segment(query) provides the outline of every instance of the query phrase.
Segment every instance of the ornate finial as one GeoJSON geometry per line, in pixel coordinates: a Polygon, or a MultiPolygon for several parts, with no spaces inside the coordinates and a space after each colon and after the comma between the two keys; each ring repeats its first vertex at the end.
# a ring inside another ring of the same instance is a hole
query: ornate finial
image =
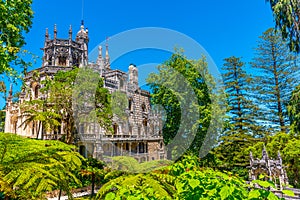
{"type": "Polygon", "coordinates": [[[107,36],[106,41],[106,59],[109,59],[108,44],[109,36],[108,38],[107,36]]]}
{"type": "Polygon", "coordinates": [[[102,48],[101,44],[98,48],[98,57],[101,58],[102,58],[102,48]]]}
{"type": "Polygon", "coordinates": [[[69,30],[69,39],[72,39],[72,25],[70,25],[69,30]]]}
{"type": "Polygon", "coordinates": [[[10,84],[9,97],[12,97],[12,90],[13,86],[14,85],[10,84]]]}
{"type": "Polygon", "coordinates": [[[84,20],[81,20],[81,26],[84,26],[84,20]]]}
{"type": "Polygon", "coordinates": [[[45,37],[46,41],[47,40],[49,39],[49,35],[48,28],[46,28],[45,37]]]}
{"type": "Polygon", "coordinates": [[[54,39],[56,39],[57,35],[57,27],[55,23],[54,28],[54,39]]]}

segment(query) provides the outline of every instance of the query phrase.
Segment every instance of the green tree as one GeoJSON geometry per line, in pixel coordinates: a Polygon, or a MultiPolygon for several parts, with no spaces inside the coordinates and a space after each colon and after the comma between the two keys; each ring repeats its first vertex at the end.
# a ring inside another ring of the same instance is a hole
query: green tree
{"type": "Polygon", "coordinates": [[[32,100],[30,101],[26,101],[21,104],[21,110],[23,110],[22,115],[26,119],[21,123],[20,127],[24,125],[24,130],[29,124],[34,124],[35,129],[33,133],[33,134],[37,134],[36,135],[37,140],[39,138],[43,139],[44,137],[43,133],[46,132],[57,131],[58,127],[61,125],[60,120],[60,115],[52,111],[50,107],[46,105],[46,100],[32,100]],[[41,136],[39,135],[41,132],[41,136]]]}
{"type": "Polygon", "coordinates": [[[92,198],[95,194],[95,184],[97,179],[102,178],[104,177],[104,173],[103,169],[105,165],[103,162],[93,158],[88,158],[86,161],[85,165],[81,171],[82,172],[80,172],[82,176],[86,176],[91,178],[92,187],[91,192],[91,196],[92,198]]]}
{"type": "Polygon", "coordinates": [[[300,18],[300,2],[297,0],[267,0],[265,1],[269,2],[275,19],[277,28],[282,32],[282,37],[283,39],[287,39],[289,43],[290,50],[298,52],[300,51],[300,18]]]}
{"type": "Polygon", "coordinates": [[[5,101],[6,99],[6,86],[4,81],[0,81],[0,93],[3,93],[3,97],[5,101]]]}
{"type": "Polygon", "coordinates": [[[228,104],[229,108],[228,114],[230,117],[231,131],[237,133],[245,133],[256,137],[259,133],[260,129],[255,120],[257,116],[255,114],[258,108],[251,99],[252,97],[250,92],[251,90],[250,86],[252,79],[248,73],[244,69],[246,64],[240,60],[242,59],[232,56],[234,57],[225,58],[224,61],[225,61],[223,69],[225,72],[223,75],[223,81],[225,85],[226,92],[228,96],[228,104]]]}
{"type": "Polygon", "coordinates": [[[71,181],[80,184],[74,173],[80,169],[82,157],[80,156],[78,152],[74,151],[75,147],[73,146],[67,145],[58,141],[50,141],[29,139],[18,136],[14,134],[0,133],[0,192],[4,192],[5,195],[9,197],[15,197],[19,199],[28,199],[41,198],[46,191],[50,191],[58,188],[66,191],[71,199],[70,186],[71,181]],[[14,189],[18,187],[18,191],[14,189]]]}
{"type": "Polygon", "coordinates": [[[256,142],[260,136],[261,132],[259,127],[255,120],[255,114],[258,108],[254,104],[251,99],[250,88],[251,78],[244,69],[245,63],[241,61],[241,59],[233,56],[225,59],[223,70],[224,70],[223,79],[228,99],[228,109],[229,127],[225,129],[220,138],[219,145],[211,152],[215,157],[214,159],[221,161],[217,167],[219,168],[238,173],[239,175],[244,176],[248,173],[245,168],[249,163],[248,157],[241,154],[241,152],[251,144],[256,142]]]}
{"type": "Polygon", "coordinates": [[[33,12],[31,8],[32,0],[17,1],[3,0],[0,3],[0,34],[1,32],[0,41],[0,74],[4,72],[11,72],[14,70],[11,66],[11,64],[17,65],[25,62],[17,55],[20,51],[21,47],[23,47],[25,43],[23,34],[28,32],[32,24],[33,12]]]}
{"type": "Polygon", "coordinates": [[[258,113],[261,118],[260,120],[265,123],[266,127],[268,126],[272,129],[279,130],[286,132],[289,124],[286,106],[288,104],[290,97],[290,93],[293,89],[297,81],[295,76],[294,76],[298,69],[298,67],[295,62],[297,58],[288,49],[286,42],[282,41],[280,33],[271,28],[265,31],[258,42],[258,46],[256,49],[256,55],[253,60],[252,66],[255,71],[254,77],[253,92],[255,95],[255,100],[258,104],[260,109],[258,113]]]}
{"type": "Polygon", "coordinates": [[[168,157],[171,158],[173,153],[177,151],[189,149],[193,152],[198,155],[202,145],[211,121],[211,97],[209,93],[209,87],[205,84],[213,84],[213,83],[207,69],[207,64],[204,57],[197,61],[189,61],[182,53],[177,51],[173,54],[169,60],[158,66],[158,74],[150,74],[147,81],[152,91],[151,98],[153,104],[159,104],[163,106],[166,114],[164,126],[162,131],[165,144],[171,144],[174,146],[169,146],[168,151],[168,157]],[[173,144],[172,141],[176,135],[178,142],[179,143],[173,144]],[[203,76],[207,76],[205,81],[203,76]],[[189,140],[193,137],[193,141],[189,140]],[[204,82],[208,80],[211,82],[204,82]],[[201,75],[200,72],[204,72],[201,75]],[[191,145],[188,144],[190,141],[191,145]]]}
{"type": "Polygon", "coordinates": [[[288,106],[288,111],[290,119],[291,125],[291,131],[296,135],[300,135],[300,85],[298,85],[293,92],[288,106]]]}

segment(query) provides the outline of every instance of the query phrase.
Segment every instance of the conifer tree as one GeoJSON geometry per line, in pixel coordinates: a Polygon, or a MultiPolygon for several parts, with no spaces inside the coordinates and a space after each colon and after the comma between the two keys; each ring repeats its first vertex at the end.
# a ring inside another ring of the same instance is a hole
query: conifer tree
{"type": "Polygon", "coordinates": [[[295,54],[290,52],[288,46],[282,39],[280,33],[271,28],[264,32],[259,41],[256,50],[256,55],[253,60],[252,65],[254,71],[255,69],[253,90],[256,100],[260,107],[259,115],[261,116],[261,121],[266,124],[264,125],[274,131],[287,131],[289,123],[286,106],[290,98],[290,94],[294,87],[297,81],[294,75],[299,67],[296,64],[296,58],[295,54]]]}
{"type": "Polygon", "coordinates": [[[224,72],[223,77],[225,88],[227,94],[229,127],[224,131],[222,136],[220,139],[220,144],[214,151],[215,156],[222,162],[221,166],[229,170],[236,168],[244,167],[248,165],[248,158],[241,153],[245,149],[252,143],[253,145],[260,133],[260,128],[255,121],[255,114],[257,110],[257,106],[255,106],[249,93],[250,89],[249,83],[251,82],[251,78],[244,69],[245,63],[239,58],[232,56],[224,59],[225,63],[223,68],[224,72]]]}
{"type": "Polygon", "coordinates": [[[294,91],[293,90],[292,96],[289,103],[288,107],[288,111],[291,123],[291,130],[294,135],[300,135],[300,85],[298,85],[294,91]]]}
{"type": "Polygon", "coordinates": [[[245,63],[240,60],[242,59],[232,56],[223,60],[225,61],[223,70],[226,72],[223,75],[223,79],[225,86],[226,92],[228,96],[228,102],[230,119],[230,123],[232,126],[232,131],[239,133],[244,133],[248,134],[255,135],[260,128],[256,126],[255,117],[254,115],[257,108],[253,103],[251,99],[250,92],[249,94],[250,88],[249,83],[251,82],[251,78],[244,69],[245,63]]]}

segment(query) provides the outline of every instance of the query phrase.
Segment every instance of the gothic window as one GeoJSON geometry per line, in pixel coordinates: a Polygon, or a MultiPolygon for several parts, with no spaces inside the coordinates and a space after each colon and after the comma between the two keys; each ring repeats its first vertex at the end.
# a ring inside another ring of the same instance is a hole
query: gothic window
{"type": "Polygon", "coordinates": [[[34,89],[34,97],[36,100],[39,96],[39,91],[40,87],[41,86],[37,85],[36,86],[34,89]]]}
{"type": "Polygon", "coordinates": [[[84,133],[84,124],[82,122],[79,126],[79,133],[82,133],[80,134],[84,133]]]}
{"type": "Polygon", "coordinates": [[[129,134],[132,135],[132,127],[133,126],[129,125],[129,134]]]}
{"type": "Polygon", "coordinates": [[[114,125],[113,123],[113,127],[114,135],[117,135],[118,133],[118,125],[115,123],[114,125]]]}
{"type": "Polygon", "coordinates": [[[128,102],[128,108],[131,112],[132,111],[133,105],[133,99],[131,97],[128,102]]]}
{"type": "Polygon", "coordinates": [[[146,106],[144,102],[141,106],[142,110],[142,112],[146,112],[146,106]]]}
{"type": "Polygon", "coordinates": [[[144,119],[143,122],[143,126],[145,126],[146,128],[147,124],[147,119],[144,119]]]}
{"type": "Polygon", "coordinates": [[[124,82],[121,78],[120,80],[120,88],[122,89],[124,85],[124,82]]]}
{"type": "Polygon", "coordinates": [[[164,148],[163,147],[163,142],[160,142],[160,149],[164,148]]]}
{"type": "Polygon", "coordinates": [[[49,56],[48,63],[48,65],[52,65],[52,56],[49,56]]]}
{"type": "Polygon", "coordinates": [[[147,119],[144,119],[143,121],[144,131],[144,132],[146,136],[148,131],[147,126],[147,119]]]}
{"type": "Polygon", "coordinates": [[[145,153],[145,147],[144,143],[139,143],[138,147],[139,151],[139,153],[145,153]]]}
{"type": "Polygon", "coordinates": [[[61,66],[66,66],[66,57],[64,56],[60,56],[59,59],[59,63],[57,63],[61,66]]]}

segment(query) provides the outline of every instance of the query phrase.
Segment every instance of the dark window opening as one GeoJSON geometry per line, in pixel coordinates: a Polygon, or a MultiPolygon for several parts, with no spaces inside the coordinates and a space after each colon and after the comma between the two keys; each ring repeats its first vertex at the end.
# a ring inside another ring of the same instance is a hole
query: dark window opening
{"type": "Polygon", "coordinates": [[[132,127],[133,126],[129,125],[129,134],[132,135],[132,127]]]}
{"type": "Polygon", "coordinates": [[[37,99],[39,96],[39,91],[40,87],[41,86],[37,85],[34,90],[34,97],[37,99]]]}
{"type": "Polygon", "coordinates": [[[118,132],[118,125],[116,124],[113,125],[113,129],[115,136],[118,132]]]}
{"type": "Polygon", "coordinates": [[[129,99],[128,104],[128,108],[131,112],[132,110],[132,105],[133,107],[132,103],[133,105],[133,100],[131,99],[129,99]]]}
{"type": "Polygon", "coordinates": [[[66,59],[67,61],[66,57],[62,56],[60,56],[59,59],[59,63],[57,63],[61,66],[66,66],[66,59]]]}
{"type": "Polygon", "coordinates": [[[142,108],[142,112],[146,112],[146,106],[144,102],[141,107],[142,108]]]}

